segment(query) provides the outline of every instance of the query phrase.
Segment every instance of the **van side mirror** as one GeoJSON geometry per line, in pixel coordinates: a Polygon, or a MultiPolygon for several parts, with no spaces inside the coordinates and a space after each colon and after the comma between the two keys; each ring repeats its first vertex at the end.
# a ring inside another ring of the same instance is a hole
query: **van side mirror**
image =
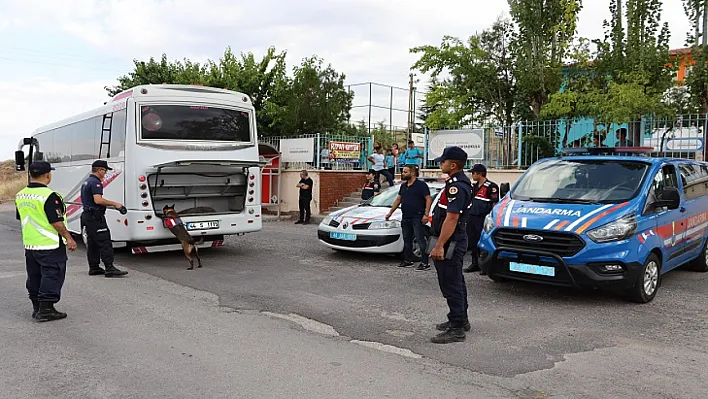
{"type": "Polygon", "coordinates": [[[667,187],[664,188],[660,199],[654,202],[654,206],[658,208],[662,207],[666,207],[671,210],[679,208],[680,204],[680,195],[678,189],[674,187],[667,187]]]}
{"type": "Polygon", "coordinates": [[[34,155],[34,160],[38,161],[42,161],[44,160],[44,156],[43,152],[35,152],[34,155]]]}
{"type": "Polygon", "coordinates": [[[500,198],[504,197],[510,190],[510,183],[508,182],[504,182],[506,183],[501,183],[499,187],[500,193],[500,198]]]}
{"type": "Polygon", "coordinates": [[[19,150],[15,152],[15,165],[16,163],[15,170],[18,171],[25,171],[25,156],[23,150],[19,150]]]}

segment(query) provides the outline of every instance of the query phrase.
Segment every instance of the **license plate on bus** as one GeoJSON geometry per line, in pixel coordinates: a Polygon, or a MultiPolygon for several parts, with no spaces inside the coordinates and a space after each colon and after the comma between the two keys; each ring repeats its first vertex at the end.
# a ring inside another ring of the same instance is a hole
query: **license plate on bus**
{"type": "Polygon", "coordinates": [[[339,232],[330,232],[330,238],[335,239],[353,241],[357,240],[356,239],[356,234],[343,233],[339,232]]]}
{"type": "Polygon", "coordinates": [[[534,265],[514,262],[510,262],[509,267],[510,271],[539,275],[546,276],[555,277],[555,268],[553,267],[534,265]]]}
{"type": "Polygon", "coordinates": [[[201,222],[188,222],[185,224],[187,230],[203,230],[218,229],[219,227],[219,221],[205,221],[201,222]]]}

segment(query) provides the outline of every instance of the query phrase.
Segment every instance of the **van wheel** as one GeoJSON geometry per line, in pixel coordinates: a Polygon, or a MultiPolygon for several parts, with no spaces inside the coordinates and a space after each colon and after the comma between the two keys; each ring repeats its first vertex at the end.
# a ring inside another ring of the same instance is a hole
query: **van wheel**
{"type": "Polygon", "coordinates": [[[698,272],[708,272],[708,239],[705,240],[700,256],[692,262],[689,265],[688,269],[698,272]]]}
{"type": "Polygon", "coordinates": [[[656,255],[652,253],[648,257],[641,270],[633,287],[627,291],[627,296],[631,301],[639,303],[647,303],[653,300],[657,293],[661,282],[661,276],[660,272],[661,268],[661,263],[656,255]]]}

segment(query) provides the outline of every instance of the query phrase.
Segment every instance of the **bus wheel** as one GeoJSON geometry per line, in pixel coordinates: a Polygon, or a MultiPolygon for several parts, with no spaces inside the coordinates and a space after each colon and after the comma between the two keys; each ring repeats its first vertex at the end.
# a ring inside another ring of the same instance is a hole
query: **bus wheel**
{"type": "Polygon", "coordinates": [[[707,239],[703,246],[701,253],[698,258],[691,262],[688,268],[693,271],[702,272],[708,272],[708,239],[707,239]]]}
{"type": "Polygon", "coordinates": [[[648,257],[641,270],[633,287],[628,290],[627,293],[629,299],[634,302],[641,303],[647,303],[653,300],[656,295],[660,285],[661,275],[660,276],[661,264],[658,258],[653,252],[648,257]]]}

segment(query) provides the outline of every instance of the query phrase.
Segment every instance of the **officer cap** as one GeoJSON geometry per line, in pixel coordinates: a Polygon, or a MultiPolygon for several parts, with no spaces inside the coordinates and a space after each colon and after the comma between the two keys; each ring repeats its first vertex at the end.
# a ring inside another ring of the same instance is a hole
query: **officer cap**
{"type": "Polygon", "coordinates": [[[469,171],[469,173],[476,173],[474,172],[485,174],[487,171],[486,167],[482,164],[475,164],[469,171]]]}
{"type": "Polygon", "coordinates": [[[442,155],[434,160],[437,163],[442,162],[449,159],[451,160],[466,161],[468,157],[467,153],[461,148],[457,146],[450,147],[446,147],[443,152],[442,155]]]}
{"type": "Polygon", "coordinates": [[[45,161],[35,161],[30,164],[29,168],[29,172],[34,175],[41,175],[46,174],[53,170],[55,170],[55,168],[51,167],[51,164],[45,161]]]}
{"type": "Polygon", "coordinates": [[[113,169],[109,167],[107,161],[103,160],[97,160],[93,162],[92,167],[93,168],[104,168],[107,170],[113,170],[113,169]]]}

